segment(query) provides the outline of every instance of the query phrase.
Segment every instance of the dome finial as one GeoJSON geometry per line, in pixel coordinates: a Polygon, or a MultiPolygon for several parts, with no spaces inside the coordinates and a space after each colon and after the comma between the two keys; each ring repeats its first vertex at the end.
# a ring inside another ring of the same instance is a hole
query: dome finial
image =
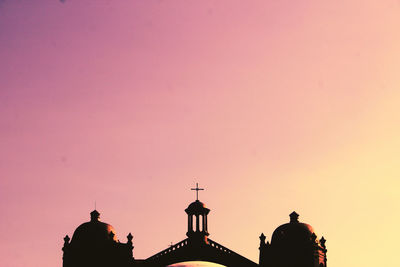
{"type": "Polygon", "coordinates": [[[91,218],[91,222],[99,221],[100,215],[100,214],[97,210],[93,210],[90,214],[91,218]]]}
{"type": "Polygon", "coordinates": [[[289,215],[290,217],[290,223],[294,223],[299,222],[298,220],[299,214],[298,214],[294,211],[289,215]]]}

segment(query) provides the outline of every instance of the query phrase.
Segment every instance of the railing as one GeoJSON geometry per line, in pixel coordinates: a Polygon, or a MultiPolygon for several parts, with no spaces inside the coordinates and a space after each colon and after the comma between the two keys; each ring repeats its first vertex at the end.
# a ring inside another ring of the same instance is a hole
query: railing
{"type": "Polygon", "coordinates": [[[240,255],[231,250],[216,242],[210,239],[208,239],[208,241],[209,245],[224,252],[231,254],[235,254],[240,255]]]}
{"type": "Polygon", "coordinates": [[[188,239],[184,239],[186,240],[183,240],[158,253],[148,258],[147,260],[150,261],[154,260],[162,256],[172,252],[175,251],[175,250],[188,245],[188,239]]]}
{"type": "MultiPolygon", "coordinates": [[[[231,250],[220,244],[210,239],[206,239],[208,240],[208,246],[210,246],[224,253],[226,253],[232,255],[231,257],[236,257],[238,260],[247,262],[248,264],[252,264],[248,266],[250,266],[254,265],[255,266],[256,264],[250,260],[231,250]]],[[[146,259],[147,262],[151,262],[154,261],[163,256],[171,253],[179,249],[180,248],[188,246],[189,243],[188,238],[179,242],[174,245],[172,245],[168,248],[146,259]]]]}
{"type": "Polygon", "coordinates": [[[226,253],[230,254],[234,257],[236,257],[242,261],[248,262],[246,264],[246,265],[249,264],[249,266],[253,266],[252,265],[256,266],[257,264],[250,260],[235,252],[214,241],[210,239],[208,239],[209,245],[226,253]]]}

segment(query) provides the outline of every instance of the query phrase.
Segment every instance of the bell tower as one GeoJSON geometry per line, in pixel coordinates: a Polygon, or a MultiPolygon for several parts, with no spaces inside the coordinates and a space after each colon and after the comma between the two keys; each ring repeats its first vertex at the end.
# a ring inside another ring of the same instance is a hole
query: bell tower
{"type": "Polygon", "coordinates": [[[198,187],[198,183],[196,183],[196,188],[190,189],[196,191],[196,201],[192,202],[185,211],[188,216],[188,230],[186,234],[188,237],[190,242],[201,244],[208,243],[207,238],[208,234],[207,220],[207,216],[210,210],[206,208],[205,204],[198,200],[198,191],[205,190],[198,187]]]}

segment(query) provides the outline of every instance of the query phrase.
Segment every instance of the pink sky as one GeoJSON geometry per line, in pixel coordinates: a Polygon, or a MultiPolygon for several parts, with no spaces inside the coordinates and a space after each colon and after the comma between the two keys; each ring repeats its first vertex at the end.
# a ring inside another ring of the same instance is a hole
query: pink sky
{"type": "Polygon", "coordinates": [[[95,201],[104,221],[113,225],[120,240],[126,243],[126,235],[132,231],[135,257],[145,258],[186,237],[185,207],[195,198],[190,189],[197,182],[207,189],[199,195],[211,210],[209,217],[210,238],[253,260],[258,261],[258,237],[262,231],[269,240],[274,229],[289,220],[288,214],[295,210],[300,214],[300,220],[309,223],[327,240],[329,266],[396,266],[399,237],[400,175],[400,2],[396,0],[298,1],[187,1],[169,0],[157,1],[53,0],[21,1],[1,0],[0,5],[0,190],[0,267],[46,267],[61,266],[63,237],[71,234],[78,225],[88,220],[95,201]]]}

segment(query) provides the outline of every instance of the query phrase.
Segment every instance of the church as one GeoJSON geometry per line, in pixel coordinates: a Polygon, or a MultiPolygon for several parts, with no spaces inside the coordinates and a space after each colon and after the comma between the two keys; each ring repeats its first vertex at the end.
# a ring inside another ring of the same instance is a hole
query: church
{"type": "Polygon", "coordinates": [[[208,215],[210,211],[198,198],[198,191],[202,189],[197,186],[191,190],[196,190],[196,200],[185,209],[187,216],[187,238],[145,259],[136,259],[133,254],[132,233],[127,234],[127,243],[122,243],[117,240],[114,228],[109,224],[100,221],[100,214],[96,209],[90,213],[90,221],[82,224],[76,229],[71,238],[67,235],[64,239],[63,252],[63,267],[154,267],[164,267],[172,264],[190,261],[201,261],[215,263],[230,267],[326,267],[327,261],[326,255],[327,251],[324,236],[319,239],[310,225],[299,221],[299,215],[295,212],[291,212],[289,222],[280,226],[273,232],[271,240],[266,242],[265,234],[260,234],[259,263],[254,262],[218,243],[208,238],[208,215]]]}

